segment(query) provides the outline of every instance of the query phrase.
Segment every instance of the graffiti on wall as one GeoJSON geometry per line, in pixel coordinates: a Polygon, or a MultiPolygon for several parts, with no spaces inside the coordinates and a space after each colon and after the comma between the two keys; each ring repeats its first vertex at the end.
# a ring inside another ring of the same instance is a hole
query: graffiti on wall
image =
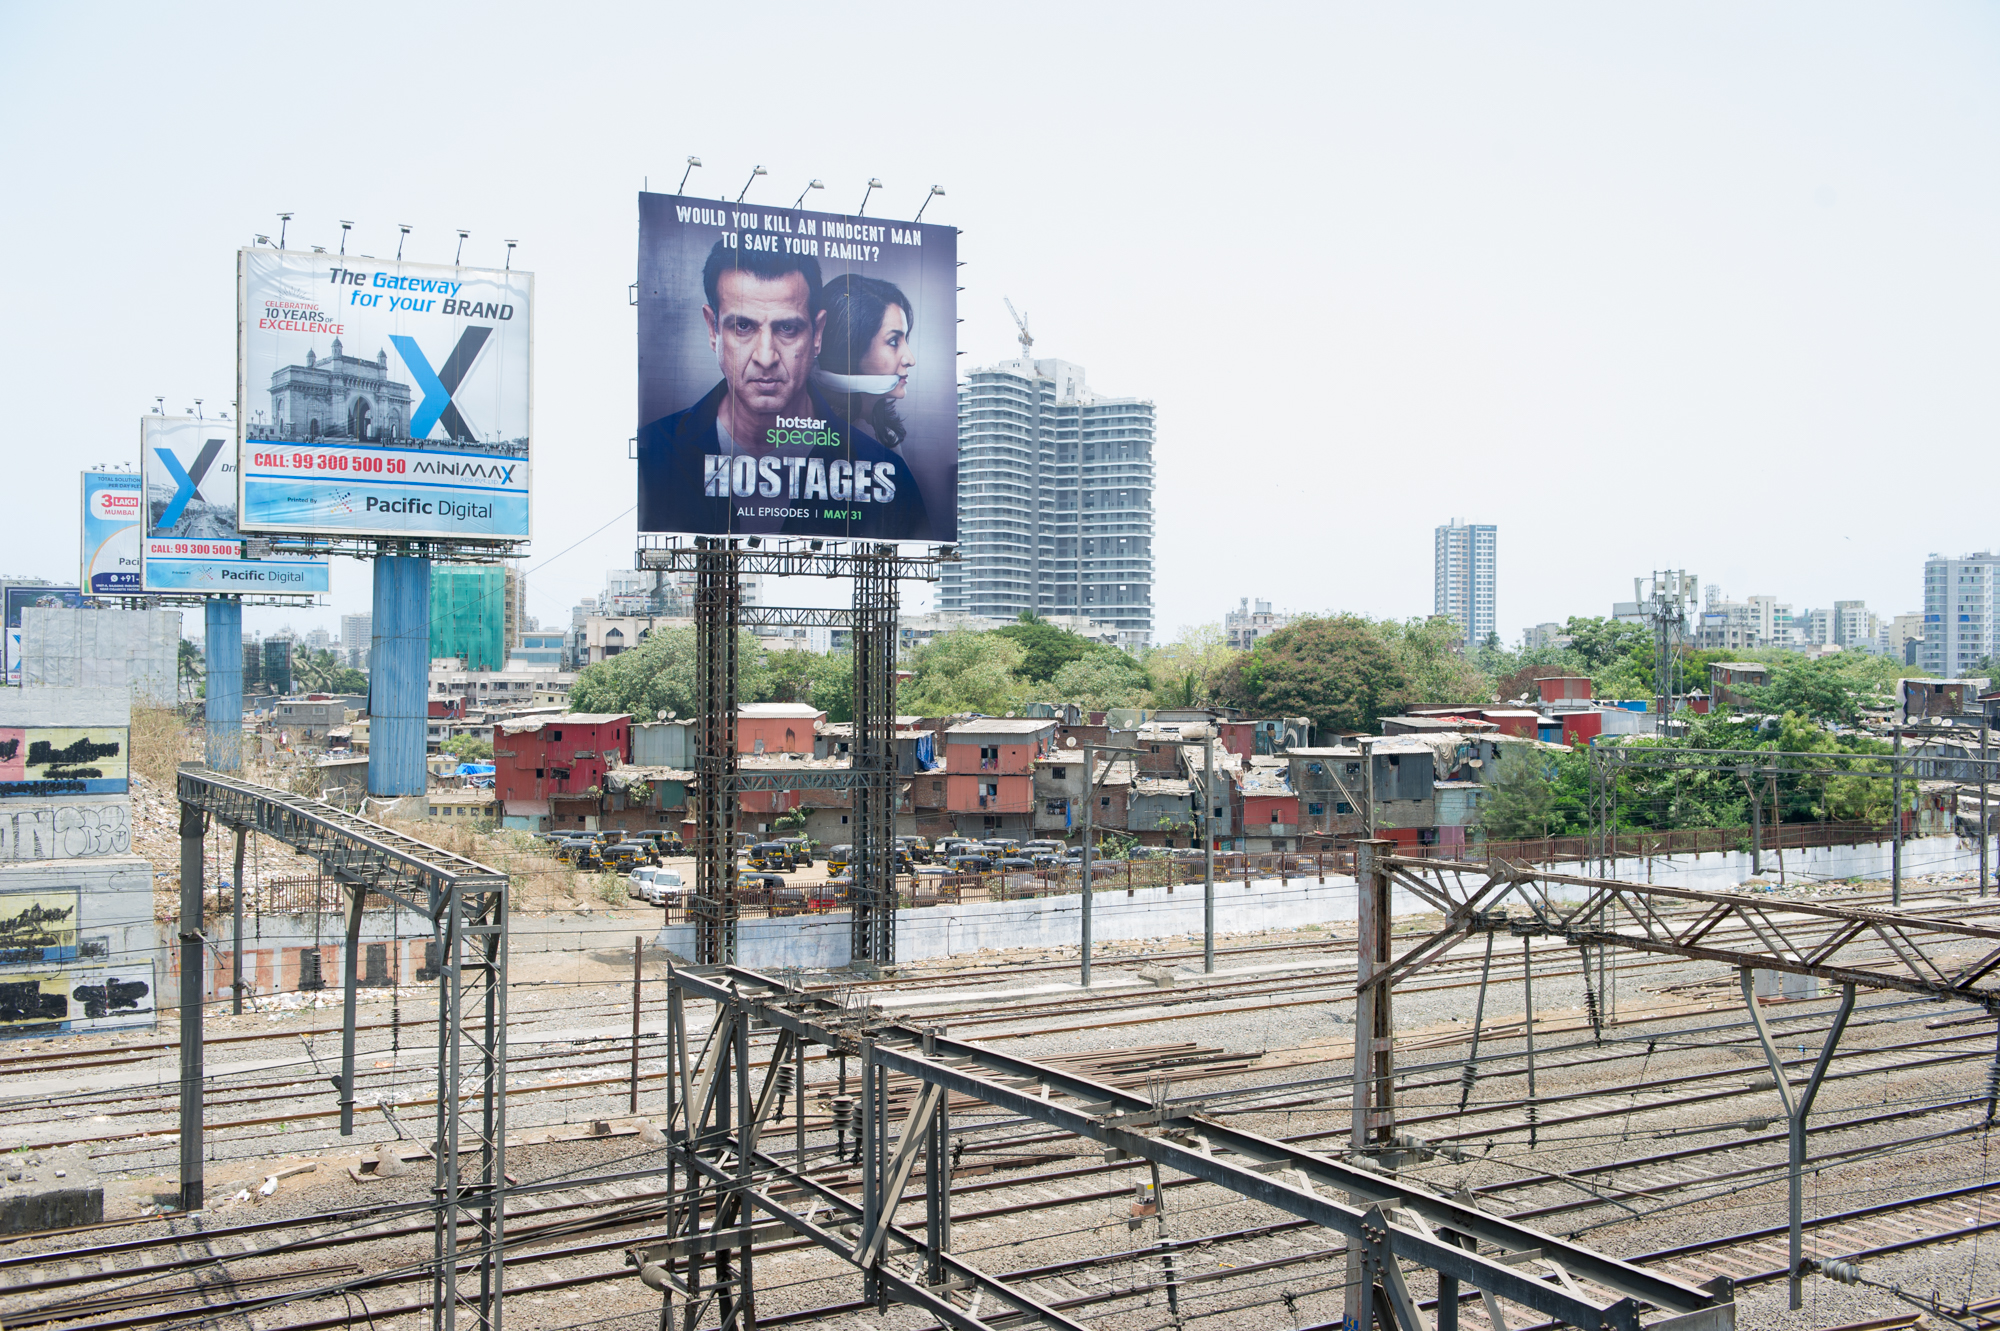
{"type": "Polygon", "coordinates": [[[80,891],[74,887],[37,891],[0,893],[0,965],[43,965],[74,960],[77,954],[77,933],[80,891]]]}
{"type": "Polygon", "coordinates": [[[130,966],[42,970],[0,970],[0,1038],[36,1036],[152,1027],[156,1018],[154,977],[150,961],[130,966]]]}
{"type": "Polygon", "coordinates": [[[27,799],[90,794],[124,794],[128,788],[129,729],[118,726],[91,727],[0,727],[0,799],[27,799]]]}
{"type": "Polygon", "coordinates": [[[0,805],[0,862],[80,858],[130,853],[132,842],[130,808],[123,802],[97,805],[82,804],[10,809],[0,805]]]}

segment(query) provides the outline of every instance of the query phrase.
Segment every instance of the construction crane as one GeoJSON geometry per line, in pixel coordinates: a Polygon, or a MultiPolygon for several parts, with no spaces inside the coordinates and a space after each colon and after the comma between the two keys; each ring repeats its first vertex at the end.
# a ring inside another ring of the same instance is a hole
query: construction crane
{"type": "Polygon", "coordinates": [[[1010,299],[1003,296],[1003,300],[1019,329],[1019,338],[1022,348],[1023,359],[1032,359],[1033,336],[1030,332],[1026,318],[1015,309],[1010,299]]]}

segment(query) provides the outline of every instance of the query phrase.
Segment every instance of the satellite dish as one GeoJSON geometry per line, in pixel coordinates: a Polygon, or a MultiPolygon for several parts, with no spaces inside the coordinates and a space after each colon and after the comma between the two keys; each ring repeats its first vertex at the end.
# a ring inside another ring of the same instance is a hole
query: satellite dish
{"type": "Polygon", "coordinates": [[[1065,738],[1065,743],[1066,747],[1073,748],[1077,746],[1078,742],[1075,736],[1072,735],[1065,738]]]}
{"type": "Polygon", "coordinates": [[[656,719],[661,720],[669,719],[670,711],[664,708],[658,710],[656,714],[656,719]]]}

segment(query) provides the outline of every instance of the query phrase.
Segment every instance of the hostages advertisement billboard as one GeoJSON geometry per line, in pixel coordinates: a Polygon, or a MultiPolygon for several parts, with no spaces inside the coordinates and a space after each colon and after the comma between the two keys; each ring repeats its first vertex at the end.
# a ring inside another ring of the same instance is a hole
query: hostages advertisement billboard
{"type": "Polygon", "coordinates": [[[140,477],[137,473],[88,471],[81,474],[81,516],[80,589],[90,596],[123,596],[140,594],[140,537],[143,500],[140,477]]]}
{"type": "Polygon", "coordinates": [[[234,446],[235,425],[228,421],[145,415],[142,419],[141,474],[143,489],[142,587],[145,592],[201,595],[322,593],[330,588],[327,562],[281,556],[246,561],[237,521],[237,485],[234,446]]]}
{"type": "Polygon", "coordinates": [[[779,534],[922,541],[956,540],[957,453],[955,228],[641,193],[639,200],[638,526],[644,532],[779,534]]]}
{"type": "Polygon", "coordinates": [[[531,329],[533,279],[531,273],[410,263],[255,247],[239,251],[239,485],[243,531],[341,536],[525,539],[530,535],[531,329]]]}

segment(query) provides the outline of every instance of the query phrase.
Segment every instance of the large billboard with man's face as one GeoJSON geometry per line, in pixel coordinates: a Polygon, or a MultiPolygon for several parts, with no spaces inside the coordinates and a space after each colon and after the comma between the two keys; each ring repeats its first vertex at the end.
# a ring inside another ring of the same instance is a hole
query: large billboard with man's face
{"type": "Polygon", "coordinates": [[[239,253],[239,484],[244,532],[512,541],[530,536],[531,340],[532,274],[258,248],[239,253]]]}
{"type": "Polygon", "coordinates": [[[328,563],[285,556],[246,560],[237,520],[237,485],[233,422],[145,415],[142,419],[141,478],[143,489],[141,576],[145,592],[203,595],[309,594],[329,590],[328,563]]]}
{"type": "Polygon", "coordinates": [[[639,258],[639,530],[647,532],[796,535],[943,542],[956,540],[957,437],[955,228],[642,193],[639,258]]]}

